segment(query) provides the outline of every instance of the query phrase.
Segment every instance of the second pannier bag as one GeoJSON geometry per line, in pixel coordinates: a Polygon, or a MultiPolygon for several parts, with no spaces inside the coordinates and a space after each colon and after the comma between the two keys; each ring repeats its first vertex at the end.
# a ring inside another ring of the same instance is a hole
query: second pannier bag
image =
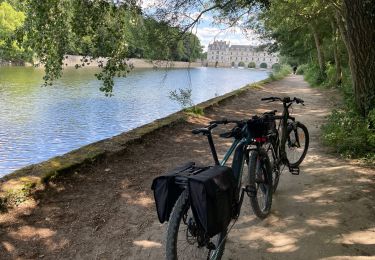
{"type": "Polygon", "coordinates": [[[224,166],[214,166],[193,176],[189,176],[189,193],[192,210],[195,218],[205,231],[207,235],[211,237],[223,231],[228,225],[232,216],[232,210],[236,186],[234,176],[231,168],[224,166]]]}

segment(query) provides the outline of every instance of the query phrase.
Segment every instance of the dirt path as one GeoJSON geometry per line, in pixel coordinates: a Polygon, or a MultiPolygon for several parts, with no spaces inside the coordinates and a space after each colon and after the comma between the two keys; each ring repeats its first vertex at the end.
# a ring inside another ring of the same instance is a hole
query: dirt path
{"type": "MultiPolygon", "coordinates": [[[[261,97],[272,95],[288,95],[304,98],[306,107],[295,106],[293,114],[309,128],[311,142],[309,152],[301,168],[301,176],[293,176],[284,172],[277,192],[274,196],[271,216],[263,221],[257,220],[249,209],[249,201],[244,202],[244,209],[228,240],[224,259],[375,259],[375,171],[359,167],[328,154],[319,141],[319,130],[325,116],[336,102],[334,92],[310,89],[300,76],[291,76],[283,80],[269,84],[262,90],[251,90],[207,112],[205,117],[162,129],[146,137],[142,143],[130,145],[123,154],[55,182],[48,190],[36,195],[36,200],[25,203],[20,207],[0,216],[0,259],[163,259],[165,226],[158,223],[150,190],[151,180],[166,170],[191,159],[203,163],[210,160],[207,142],[201,137],[194,137],[189,133],[192,128],[203,125],[211,119],[224,117],[241,119],[274,107],[259,101],[261,97]]],[[[220,154],[230,144],[219,139],[218,148],[220,154]]]]}

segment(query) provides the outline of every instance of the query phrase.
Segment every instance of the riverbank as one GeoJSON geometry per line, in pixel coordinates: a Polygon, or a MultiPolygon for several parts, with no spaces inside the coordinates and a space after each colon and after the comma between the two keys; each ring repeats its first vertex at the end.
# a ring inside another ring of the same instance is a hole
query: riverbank
{"type": "MultiPolygon", "coordinates": [[[[142,138],[164,127],[168,127],[182,121],[186,121],[188,115],[181,111],[164,118],[156,120],[150,123],[119,135],[93,143],[72,151],[61,156],[58,156],[43,162],[25,167],[12,173],[0,178],[0,209],[16,205],[26,200],[26,198],[36,191],[44,190],[48,182],[53,179],[62,174],[72,173],[77,169],[87,165],[91,165],[106,158],[122,152],[131,144],[142,141],[142,138]]],[[[259,82],[252,84],[218,97],[210,99],[197,105],[201,109],[207,109],[233,97],[249,89],[269,81],[270,80],[264,80],[259,82]]]]}
{"type": "MultiPolygon", "coordinates": [[[[136,68],[180,68],[201,67],[203,63],[199,62],[192,62],[172,61],[158,60],[154,60],[138,59],[132,58],[128,60],[128,64],[136,68]]],[[[70,68],[71,67],[76,67],[76,65],[80,65],[84,64],[83,68],[84,67],[97,67],[100,65],[105,65],[108,60],[105,58],[100,58],[93,60],[91,60],[82,56],[76,55],[66,55],[63,61],[64,67],[70,68]]],[[[27,67],[34,66],[39,67],[43,67],[43,65],[37,62],[34,65],[28,62],[18,61],[20,62],[2,61],[0,59],[0,67],[2,66],[9,67],[7,66],[27,67]]]]}
{"type": "MultiPolygon", "coordinates": [[[[149,259],[163,259],[165,226],[158,223],[150,187],[153,178],[174,167],[188,161],[194,161],[204,164],[212,161],[206,139],[201,136],[192,136],[191,129],[204,125],[211,120],[222,118],[242,119],[272,109],[281,110],[280,104],[259,102],[261,97],[283,95],[296,96],[304,99],[306,106],[294,106],[293,114],[309,128],[311,144],[299,177],[283,172],[277,193],[274,195],[271,216],[260,222],[251,212],[246,197],[241,215],[227,241],[224,259],[247,259],[250,254],[253,258],[276,259],[342,259],[359,258],[367,259],[375,254],[374,226],[375,190],[374,186],[375,170],[355,166],[348,161],[335,158],[320,142],[320,128],[330,110],[339,102],[336,91],[312,89],[298,76],[290,76],[283,80],[265,84],[262,88],[250,88],[233,97],[207,109],[203,117],[193,117],[159,129],[128,145],[120,152],[74,170],[70,175],[62,175],[50,181],[45,190],[34,192],[32,197],[7,213],[0,215],[0,259],[7,259],[149,259]]],[[[217,138],[217,130],[214,137],[219,156],[230,145],[229,141],[217,138]]]]}

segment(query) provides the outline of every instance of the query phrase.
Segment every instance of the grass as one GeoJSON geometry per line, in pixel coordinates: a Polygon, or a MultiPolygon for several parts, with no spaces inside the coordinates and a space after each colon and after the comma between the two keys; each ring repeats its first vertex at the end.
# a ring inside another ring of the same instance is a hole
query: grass
{"type": "Polygon", "coordinates": [[[322,127],[322,139],[324,144],[334,148],[337,153],[346,158],[359,159],[367,164],[375,165],[375,108],[365,117],[361,116],[357,111],[354,100],[354,95],[351,80],[350,71],[347,67],[342,69],[342,84],[338,86],[335,78],[336,72],[334,65],[327,64],[324,76],[316,65],[305,64],[298,67],[297,74],[304,75],[305,80],[312,86],[326,88],[338,88],[344,99],[344,103],[340,109],[334,109],[327,118],[327,122],[322,127]]]}

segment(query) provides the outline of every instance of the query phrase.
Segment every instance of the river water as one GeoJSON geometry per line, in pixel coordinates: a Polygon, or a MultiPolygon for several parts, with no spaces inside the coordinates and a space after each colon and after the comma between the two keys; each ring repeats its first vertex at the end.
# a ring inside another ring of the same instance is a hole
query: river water
{"type": "Polygon", "coordinates": [[[41,87],[43,71],[39,69],[19,67],[1,67],[0,72],[0,177],[27,165],[40,162],[55,156],[60,155],[87,144],[125,132],[152,121],[166,116],[181,109],[181,105],[168,97],[171,90],[191,88],[193,92],[191,98],[195,104],[237,89],[249,83],[264,79],[268,76],[268,72],[245,69],[215,68],[202,68],[163,70],[154,70],[148,69],[132,71],[129,77],[116,79],[112,97],[106,97],[99,90],[101,83],[94,77],[95,69],[86,69],[82,70],[66,69],[63,77],[50,87],[41,87]]]}

